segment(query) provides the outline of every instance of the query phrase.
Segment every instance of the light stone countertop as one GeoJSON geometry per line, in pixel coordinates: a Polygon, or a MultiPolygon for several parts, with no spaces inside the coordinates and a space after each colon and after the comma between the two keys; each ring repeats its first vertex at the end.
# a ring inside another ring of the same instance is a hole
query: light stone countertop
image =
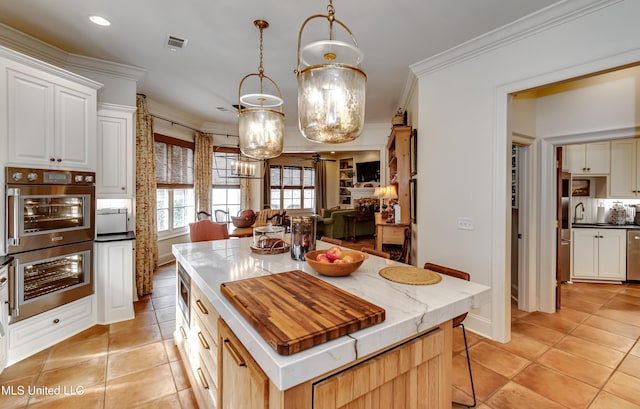
{"type": "MultiPolygon", "coordinates": [[[[262,255],[253,253],[250,248],[252,238],[241,238],[206,242],[175,244],[172,249],[176,259],[190,275],[192,280],[209,299],[220,315],[229,326],[270,379],[281,390],[285,390],[406,339],[490,301],[490,288],[484,285],[443,276],[441,282],[433,285],[414,286],[395,283],[381,277],[378,273],[381,268],[402,264],[375,256],[369,256],[358,270],[346,277],[325,277],[314,272],[306,263],[292,260],[289,253],[274,255],[262,255]],[[334,285],[385,309],[386,317],[383,322],[328,342],[288,356],[279,355],[252,327],[220,292],[220,283],[284,272],[292,270],[301,270],[334,285]]],[[[318,241],[316,247],[323,250],[331,246],[327,243],[318,241]]]]}

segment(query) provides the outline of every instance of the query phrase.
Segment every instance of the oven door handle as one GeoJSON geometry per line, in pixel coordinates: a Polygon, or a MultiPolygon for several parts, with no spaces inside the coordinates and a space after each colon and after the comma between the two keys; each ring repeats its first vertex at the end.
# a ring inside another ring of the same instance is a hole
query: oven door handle
{"type": "Polygon", "coordinates": [[[10,188],[6,190],[7,198],[7,204],[9,219],[12,224],[12,228],[8,232],[7,242],[7,246],[18,246],[20,241],[19,234],[19,222],[20,224],[19,215],[20,217],[18,202],[19,204],[20,188],[10,188]]]}
{"type": "Polygon", "coordinates": [[[19,310],[17,305],[17,301],[19,297],[18,290],[16,272],[15,274],[17,260],[16,262],[15,258],[8,266],[9,288],[9,316],[19,316],[19,310]]]}

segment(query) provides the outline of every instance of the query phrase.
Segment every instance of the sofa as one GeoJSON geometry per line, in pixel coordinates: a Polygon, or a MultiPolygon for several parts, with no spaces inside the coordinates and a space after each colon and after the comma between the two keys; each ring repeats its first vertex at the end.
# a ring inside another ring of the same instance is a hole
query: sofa
{"type": "MultiPolygon", "coordinates": [[[[341,239],[346,238],[347,232],[345,231],[346,227],[346,222],[345,215],[355,215],[358,210],[352,209],[328,209],[323,211],[321,215],[322,217],[318,219],[317,226],[318,235],[341,239]]],[[[356,225],[356,236],[373,235],[375,232],[375,222],[372,214],[371,220],[363,221],[359,221],[356,225]]],[[[347,234],[351,235],[351,231],[347,234]]]]}

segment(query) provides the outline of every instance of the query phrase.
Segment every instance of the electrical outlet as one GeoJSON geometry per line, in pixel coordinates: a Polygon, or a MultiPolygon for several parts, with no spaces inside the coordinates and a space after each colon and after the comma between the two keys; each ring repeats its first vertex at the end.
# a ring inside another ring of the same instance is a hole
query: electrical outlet
{"type": "Polygon", "coordinates": [[[468,217],[458,217],[457,220],[457,228],[460,230],[474,230],[474,226],[473,219],[468,217]]]}

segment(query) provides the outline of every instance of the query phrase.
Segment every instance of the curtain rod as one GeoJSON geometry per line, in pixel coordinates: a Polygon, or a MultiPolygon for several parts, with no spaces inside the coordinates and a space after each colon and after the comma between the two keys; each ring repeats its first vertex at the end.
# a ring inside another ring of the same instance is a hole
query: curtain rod
{"type": "Polygon", "coordinates": [[[219,133],[205,132],[194,128],[183,124],[154,114],[149,114],[154,118],[155,118],[171,123],[172,126],[177,125],[186,128],[195,132],[197,132],[208,135],[224,136],[228,138],[229,137],[239,137],[238,135],[226,134],[219,133]]]}

